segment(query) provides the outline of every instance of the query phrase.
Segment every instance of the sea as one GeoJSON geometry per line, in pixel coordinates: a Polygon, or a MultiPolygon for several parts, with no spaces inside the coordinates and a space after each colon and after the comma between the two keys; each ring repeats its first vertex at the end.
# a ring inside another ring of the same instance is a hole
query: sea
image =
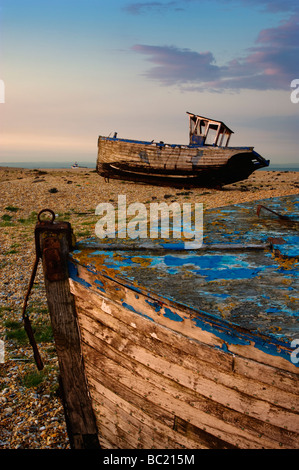
{"type": "MultiPolygon", "coordinates": [[[[43,162],[41,161],[29,162],[0,162],[0,167],[26,168],[27,169],[70,169],[75,162],[57,162],[49,161],[43,162]]],[[[269,166],[256,171],[299,171],[299,164],[293,163],[287,164],[270,164],[269,166]]],[[[96,169],[96,162],[77,161],[80,168],[96,169]]]]}
{"type": "MultiPolygon", "coordinates": [[[[70,169],[75,162],[60,162],[48,161],[42,162],[44,161],[32,161],[34,162],[26,161],[21,162],[0,162],[0,167],[22,168],[29,169],[70,169]]],[[[82,167],[90,169],[96,169],[96,162],[81,162],[77,161],[79,167],[82,167]]]]}

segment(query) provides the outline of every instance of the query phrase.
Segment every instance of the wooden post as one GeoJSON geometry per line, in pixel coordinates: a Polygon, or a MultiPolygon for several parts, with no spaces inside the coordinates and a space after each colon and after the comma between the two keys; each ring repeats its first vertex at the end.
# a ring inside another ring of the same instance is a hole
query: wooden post
{"type": "Polygon", "coordinates": [[[67,262],[72,236],[72,230],[69,223],[61,222],[54,223],[54,219],[50,222],[41,222],[36,225],[35,233],[37,248],[42,259],[48,305],[59,364],[60,372],[60,380],[68,433],[71,447],[75,449],[85,449],[100,448],[97,433],[96,423],[87,387],[81,350],[79,333],[74,298],[70,292],[68,276],[68,266],[67,262]]]}

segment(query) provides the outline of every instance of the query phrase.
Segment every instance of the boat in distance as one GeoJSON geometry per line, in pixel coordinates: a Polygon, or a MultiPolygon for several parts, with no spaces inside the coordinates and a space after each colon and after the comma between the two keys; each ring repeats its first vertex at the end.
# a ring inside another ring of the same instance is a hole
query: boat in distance
{"type": "Polygon", "coordinates": [[[233,131],[226,126],[223,122],[214,120],[187,112],[189,119],[189,145],[167,144],[163,142],[145,141],[118,138],[116,133],[111,137],[98,136],[97,172],[108,181],[112,178],[152,184],[179,187],[194,187],[198,186],[207,187],[220,186],[247,179],[255,170],[268,166],[269,162],[250,147],[229,147],[228,144],[233,131]]]}
{"type": "Polygon", "coordinates": [[[299,196],[295,195],[206,210],[204,214],[204,235],[202,247],[186,249],[176,240],[150,239],[146,248],[142,240],[95,238],[74,242],[67,223],[41,223],[36,225],[36,240],[40,237],[40,251],[43,262],[46,292],[65,399],[66,421],[74,424],[71,434],[81,449],[82,441],[89,442],[97,440],[103,449],[236,449],[268,449],[299,448],[299,409],[298,250],[299,196]],[[64,256],[67,261],[63,269],[58,268],[64,256]],[[92,418],[86,419],[86,410],[91,410],[92,418]],[[70,247],[63,255],[67,242],[70,247]]]}

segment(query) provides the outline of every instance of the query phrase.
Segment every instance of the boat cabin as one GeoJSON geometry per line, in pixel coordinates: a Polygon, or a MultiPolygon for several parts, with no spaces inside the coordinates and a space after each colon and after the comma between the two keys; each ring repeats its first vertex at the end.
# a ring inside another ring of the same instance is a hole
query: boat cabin
{"type": "Polygon", "coordinates": [[[200,116],[187,112],[189,115],[189,127],[190,131],[189,135],[190,141],[190,145],[202,146],[207,145],[227,147],[228,144],[233,131],[228,128],[223,122],[219,121],[212,120],[208,118],[200,116]]]}

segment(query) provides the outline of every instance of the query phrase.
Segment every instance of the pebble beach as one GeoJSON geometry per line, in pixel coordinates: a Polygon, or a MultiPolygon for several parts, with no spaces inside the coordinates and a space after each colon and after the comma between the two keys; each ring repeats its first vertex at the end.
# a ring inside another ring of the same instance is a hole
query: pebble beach
{"type": "Polygon", "coordinates": [[[62,404],[59,394],[58,379],[59,371],[46,300],[41,266],[39,266],[28,304],[28,312],[35,331],[35,336],[45,369],[38,371],[33,358],[32,350],[23,327],[22,316],[22,309],[35,256],[34,231],[38,213],[43,209],[48,208],[54,211],[58,220],[71,222],[77,241],[94,235],[95,224],[99,218],[95,214],[96,205],[103,202],[109,202],[117,206],[118,195],[126,195],[128,204],[135,202],[141,202],[147,205],[153,202],[203,203],[204,210],[234,204],[287,195],[299,194],[299,173],[294,171],[257,171],[246,180],[225,186],[221,189],[203,188],[183,189],[136,184],[119,180],[112,180],[108,183],[93,170],[88,168],[66,169],[32,169],[0,167],[0,339],[4,348],[4,360],[0,365],[0,449],[70,449],[62,404]]]}

